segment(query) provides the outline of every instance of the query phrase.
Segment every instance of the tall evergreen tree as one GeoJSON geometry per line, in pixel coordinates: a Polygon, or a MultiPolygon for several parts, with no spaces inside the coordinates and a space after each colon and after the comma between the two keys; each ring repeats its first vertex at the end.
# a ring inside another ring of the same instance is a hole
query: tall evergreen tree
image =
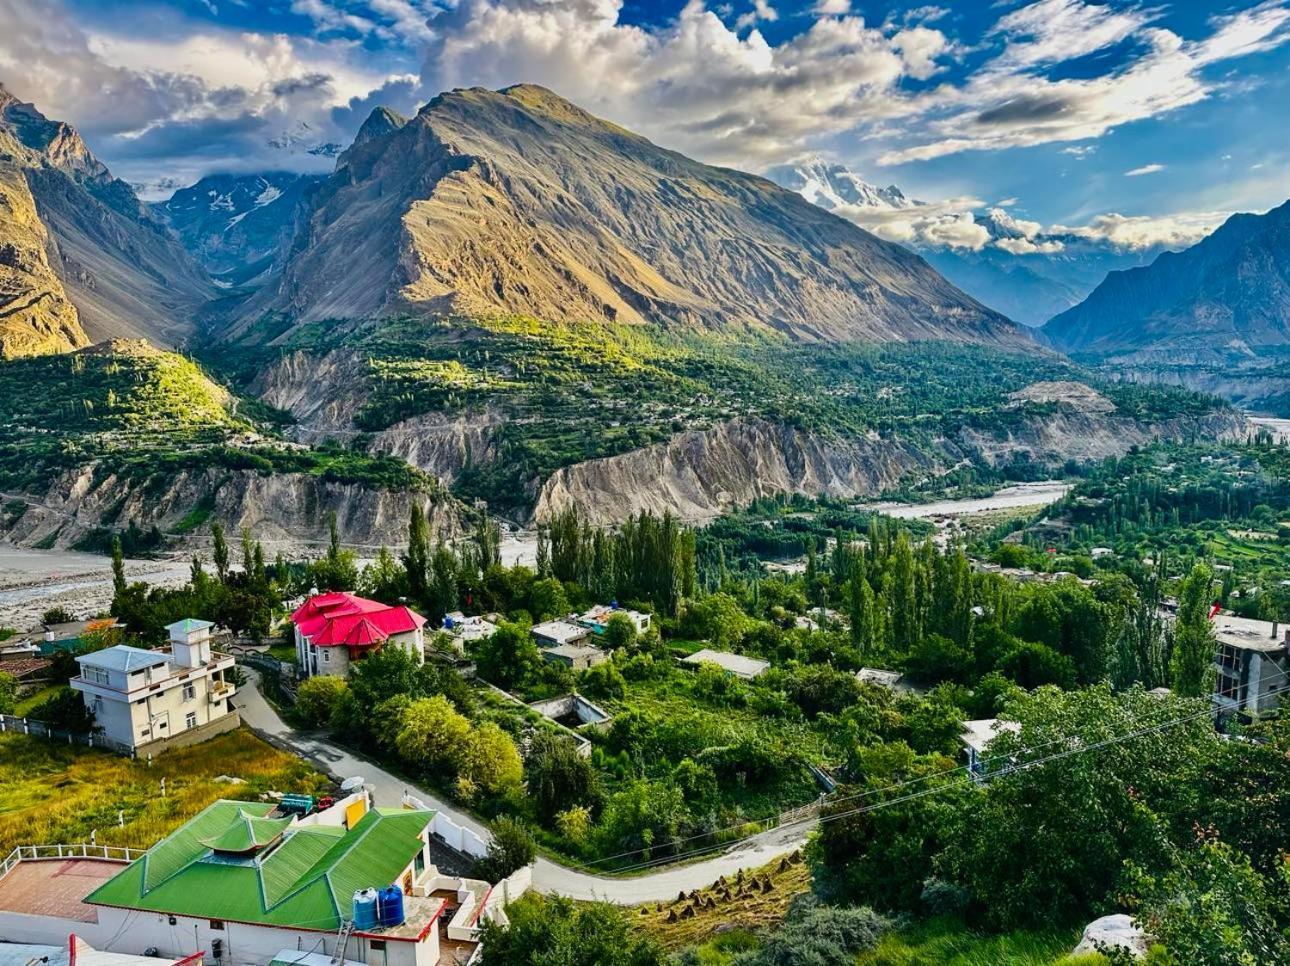
{"type": "Polygon", "coordinates": [[[1180,695],[1190,697],[1203,697],[1209,689],[1215,650],[1215,637],[1209,617],[1213,595],[1213,573],[1205,563],[1196,563],[1179,588],[1179,602],[1171,666],[1173,690],[1180,695]]]}
{"type": "Polygon", "coordinates": [[[428,575],[430,559],[429,532],[424,510],[419,503],[414,503],[411,509],[408,550],[402,559],[406,570],[409,592],[411,599],[419,604],[428,598],[428,575]]]}
{"type": "Polygon", "coordinates": [[[229,550],[223,526],[218,520],[212,524],[211,532],[213,545],[212,556],[217,576],[221,583],[227,582],[229,570],[229,550]]]}

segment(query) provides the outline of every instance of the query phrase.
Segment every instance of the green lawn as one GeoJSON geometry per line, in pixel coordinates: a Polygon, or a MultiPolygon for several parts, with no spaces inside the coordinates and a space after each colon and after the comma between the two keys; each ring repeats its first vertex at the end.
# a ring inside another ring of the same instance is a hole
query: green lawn
{"type": "Polygon", "coordinates": [[[995,966],[1092,966],[1106,961],[1099,953],[1076,957],[1068,955],[1081,938],[1078,930],[1015,931],[1002,934],[979,933],[969,929],[961,920],[946,917],[924,921],[886,935],[875,949],[859,956],[856,966],[995,966]]]}

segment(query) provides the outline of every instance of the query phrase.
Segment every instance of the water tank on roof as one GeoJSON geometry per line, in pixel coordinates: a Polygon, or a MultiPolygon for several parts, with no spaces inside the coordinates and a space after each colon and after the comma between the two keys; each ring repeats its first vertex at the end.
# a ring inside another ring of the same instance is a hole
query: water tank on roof
{"type": "Polygon", "coordinates": [[[353,896],[353,913],[352,917],[356,930],[367,930],[375,928],[379,925],[378,906],[378,893],[376,889],[370,888],[356,891],[353,896]]]}
{"type": "Polygon", "coordinates": [[[391,927],[401,925],[405,920],[403,891],[397,886],[392,885],[379,891],[378,898],[378,913],[381,927],[391,927]]]}

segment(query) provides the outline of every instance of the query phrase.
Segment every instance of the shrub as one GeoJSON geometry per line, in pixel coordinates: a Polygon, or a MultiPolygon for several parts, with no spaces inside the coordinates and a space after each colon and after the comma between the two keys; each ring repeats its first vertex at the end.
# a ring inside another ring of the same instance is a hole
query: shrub
{"type": "Polygon", "coordinates": [[[519,869],[532,863],[536,855],[536,844],[527,827],[521,821],[503,816],[496,821],[492,828],[492,839],[486,855],[475,864],[475,875],[491,883],[497,883],[519,869]]]}
{"type": "Polygon", "coordinates": [[[845,908],[823,905],[815,897],[808,895],[795,900],[783,925],[768,935],[762,949],[739,955],[734,961],[735,966],[845,966],[855,960],[856,955],[875,946],[891,925],[888,920],[866,907],[845,908]]]}
{"type": "Polygon", "coordinates": [[[591,815],[589,809],[583,806],[575,806],[557,814],[555,818],[556,827],[559,833],[565,841],[576,849],[581,847],[586,841],[591,828],[591,815]]]}
{"type": "Polygon", "coordinates": [[[522,777],[522,763],[514,742],[508,734],[493,722],[487,722],[476,727],[469,735],[465,745],[461,770],[463,775],[486,793],[497,794],[519,785],[522,777]]]}
{"type": "Polygon", "coordinates": [[[343,679],[331,676],[317,676],[308,679],[300,685],[296,699],[295,708],[300,717],[311,727],[323,727],[329,723],[338,705],[348,691],[348,685],[343,679]]]}

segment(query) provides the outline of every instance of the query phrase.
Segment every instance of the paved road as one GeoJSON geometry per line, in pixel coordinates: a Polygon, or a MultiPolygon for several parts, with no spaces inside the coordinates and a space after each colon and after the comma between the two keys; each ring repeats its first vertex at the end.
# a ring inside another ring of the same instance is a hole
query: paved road
{"type": "MultiPolygon", "coordinates": [[[[721,876],[731,877],[740,869],[752,869],[802,847],[815,823],[810,821],[774,829],[737,843],[724,852],[691,864],[664,868],[631,877],[613,878],[597,876],[538,857],[532,883],[539,892],[627,905],[675,898],[678,892],[705,887],[721,876]]],[[[361,759],[320,736],[300,734],[283,721],[254,685],[241,689],[235,702],[244,722],[257,731],[266,734],[311,759],[339,779],[362,775],[379,806],[397,807],[406,791],[487,840],[490,836],[487,826],[426,790],[393,775],[367,759],[361,759]]],[[[247,669],[248,678],[258,684],[254,671],[247,669]]]]}

